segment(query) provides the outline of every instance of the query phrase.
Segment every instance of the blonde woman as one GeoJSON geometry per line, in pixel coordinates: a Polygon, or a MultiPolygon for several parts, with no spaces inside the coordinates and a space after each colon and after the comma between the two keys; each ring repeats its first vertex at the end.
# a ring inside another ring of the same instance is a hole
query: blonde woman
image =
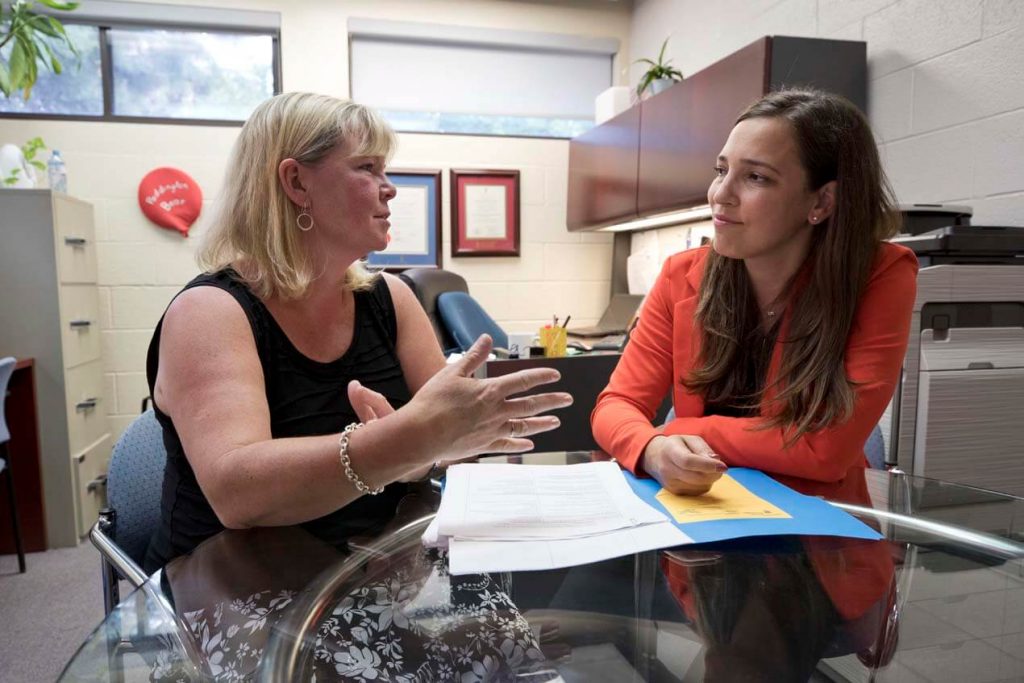
{"type": "Polygon", "coordinates": [[[389,202],[397,192],[384,173],[395,146],[395,135],[374,111],[351,102],[314,94],[291,93],[261,103],[242,129],[230,162],[222,213],[199,257],[205,270],[173,300],[155,331],[148,353],[147,378],[168,451],[162,501],[162,525],[150,544],[145,564],[150,572],[224,529],[301,524],[319,538],[341,546],[351,535],[370,533],[391,518],[405,490],[404,481],[423,476],[435,462],[456,460],[485,452],[522,452],[533,446],[527,437],[557,427],[558,418],[537,414],[572,403],[569,395],[549,393],[513,400],[508,396],[558,379],[557,371],[539,368],[488,381],[469,377],[487,356],[491,341],[483,336],[458,364],[446,367],[428,319],[409,289],[391,275],[373,276],[362,269],[358,259],[387,245],[389,202]]]}

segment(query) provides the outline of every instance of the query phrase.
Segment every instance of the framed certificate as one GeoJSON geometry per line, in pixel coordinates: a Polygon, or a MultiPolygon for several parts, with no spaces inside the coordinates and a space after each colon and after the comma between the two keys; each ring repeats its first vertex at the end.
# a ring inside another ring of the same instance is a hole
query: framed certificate
{"type": "Polygon", "coordinates": [[[452,224],[451,256],[455,257],[470,256],[519,256],[520,234],[519,215],[520,209],[519,170],[455,170],[451,172],[452,224]]]}
{"type": "Polygon", "coordinates": [[[432,169],[414,170],[390,169],[386,174],[396,189],[396,196],[389,202],[390,216],[389,244],[383,251],[371,253],[367,258],[367,266],[398,271],[414,267],[440,268],[441,261],[441,171],[432,169]]]}

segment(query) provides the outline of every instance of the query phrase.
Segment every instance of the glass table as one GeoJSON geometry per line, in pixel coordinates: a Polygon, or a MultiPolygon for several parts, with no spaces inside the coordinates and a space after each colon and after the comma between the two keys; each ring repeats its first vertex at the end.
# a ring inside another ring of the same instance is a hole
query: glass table
{"type": "MultiPolygon", "coordinates": [[[[870,470],[835,485],[787,479],[781,481],[806,494],[821,496],[878,529],[886,538],[873,542],[829,537],[774,536],[648,552],[562,570],[449,577],[443,551],[424,549],[420,539],[440,499],[428,489],[409,496],[391,527],[372,538],[354,539],[346,551],[328,546],[298,527],[223,532],[153,575],[143,587],[126,597],[85,642],[62,674],[62,680],[115,681],[259,680],[264,681],[689,681],[954,681],[999,682],[1024,680],[1024,499],[899,473],[870,470]]],[[[484,459],[557,465],[607,458],[602,453],[549,453],[484,459]]]]}

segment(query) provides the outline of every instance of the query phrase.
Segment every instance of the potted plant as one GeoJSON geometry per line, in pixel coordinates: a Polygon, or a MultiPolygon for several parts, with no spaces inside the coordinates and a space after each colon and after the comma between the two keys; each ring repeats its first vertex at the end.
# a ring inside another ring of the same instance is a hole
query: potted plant
{"type": "Polygon", "coordinates": [[[32,188],[36,185],[35,169],[46,171],[46,165],[36,157],[38,153],[46,149],[44,141],[39,136],[31,139],[19,148],[16,144],[6,144],[0,147],[0,187],[9,188],[32,188]]]}
{"type": "Polygon", "coordinates": [[[642,76],[636,90],[638,99],[643,97],[645,91],[649,89],[652,94],[657,94],[667,88],[674,83],[683,79],[683,73],[671,66],[671,59],[665,60],[664,55],[669,38],[666,38],[662,45],[656,61],[645,58],[636,60],[633,64],[642,63],[646,64],[650,67],[642,76]]]}
{"type": "MultiPolygon", "coordinates": [[[[6,98],[20,91],[25,100],[29,99],[38,76],[39,61],[56,74],[60,74],[63,68],[50,42],[64,43],[76,56],[78,50],[68,36],[62,24],[55,18],[34,11],[36,0],[16,0],[9,4],[0,0],[0,90],[6,98]]],[[[45,170],[45,165],[35,156],[47,147],[40,137],[34,137],[23,145],[7,144],[0,146],[0,187],[15,188],[30,188],[36,185],[35,169],[45,170]]],[[[58,11],[70,11],[78,8],[79,2],[54,0],[37,0],[44,7],[58,11]]]]}
{"type": "MultiPolygon", "coordinates": [[[[6,2],[0,3],[0,50],[10,44],[8,56],[0,56],[0,91],[7,97],[20,90],[27,101],[37,79],[39,61],[58,75],[62,72],[62,66],[50,44],[51,40],[66,44],[73,54],[77,54],[77,49],[67,35],[62,24],[55,18],[33,11],[37,0],[15,0],[6,11],[6,2]]],[[[76,9],[80,3],[72,1],[64,2],[58,0],[38,0],[40,4],[52,10],[69,11],[76,9]]]]}

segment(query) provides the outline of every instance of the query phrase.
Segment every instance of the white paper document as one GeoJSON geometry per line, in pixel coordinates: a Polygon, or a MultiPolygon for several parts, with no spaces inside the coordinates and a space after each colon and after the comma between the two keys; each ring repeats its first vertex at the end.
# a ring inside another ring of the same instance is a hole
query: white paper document
{"type": "Polygon", "coordinates": [[[449,541],[449,574],[456,575],[489,572],[542,570],[580,565],[660,548],[667,548],[692,543],[692,539],[668,521],[664,521],[580,538],[538,541],[468,541],[453,539],[449,541]]]}
{"type": "Polygon", "coordinates": [[[470,185],[465,188],[466,238],[471,239],[504,239],[507,234],[507,223],[506,204],[507,188],[502,185],[470,185]]]}
{"type": "Polygon", "coordinates": [[[428,232],[428,196],[426,187],[404,185],[399,187],[389,206],[391,214],[391,227],[389,231],[391,239],[383,253],[394,254],[425,255],[429,253],[428,232]]]}
{"type": "Polygon", "coordinates": [[[474,540],[501,540],[564,539],[584,536],[666,520],[666,516],[641,501],[632,491],[614,461],[562,466],[496,464],[492,465],[464,464],[450,467],[446,475],[446,490],[438,513],[439,535],[474,540]]]}
{"type": "Polygon", "coordinates": [[[495,465],[463,464],[448,468],[445,489],[438,513],[422,537],[425,546],[449,548],[449,572],[454,575],[484,572],[538,570],[578,565],[642,551],[691,543],[691,539],[670,522],[666,515],[643,502],[628,485],[614,461],[565,466],[495,465]]]}

